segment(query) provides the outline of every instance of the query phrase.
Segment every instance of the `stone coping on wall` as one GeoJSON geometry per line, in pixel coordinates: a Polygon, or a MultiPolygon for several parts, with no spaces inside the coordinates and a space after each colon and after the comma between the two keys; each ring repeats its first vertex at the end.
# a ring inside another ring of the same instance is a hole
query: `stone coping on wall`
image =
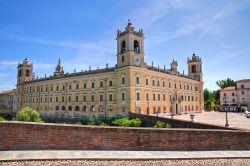
{"type": "Polygon", "coordinates": [[[18,125],[31,126],[29,127],[36,126],[36,127],[43,126],[48,126],[58,128],[56,127],[68,128],[66,127],[73,128],[95,128],[99,129],[102,128],[106,129],[110,129],[133,130],[151,130],[158,131],[165,130],[169,130],[184,131],[182,130],[191,131],[215,131],[234,132],[250,132],[250,130],[238,129],[233,130],[221,129],[207,129],[189,128],[162,128],[144,127],[129,127],[111,126],[106,126],[90,125],[86,125],[68,124],[56,123],[32,122],[13,121],[2,121],[1,123],[0,121],[0,125],[7,125],[5,126],[16,124],[14,125],[20,126],[18,125]]]}

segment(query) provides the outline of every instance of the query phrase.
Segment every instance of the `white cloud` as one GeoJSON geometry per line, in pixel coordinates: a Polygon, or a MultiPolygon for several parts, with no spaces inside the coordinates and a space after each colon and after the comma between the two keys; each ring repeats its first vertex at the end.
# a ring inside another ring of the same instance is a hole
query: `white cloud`
{"type": "Polygon", "coordinates": [[[17,67],[18,61],[7,61],[1,60],[0,63],[0,65],[9,66],[16,65],[17,67]]]}
{"type": "Polygon", "coordinates": [[[132,17],[134,22],[141,26],[145,28],[145,29],[149,27],[156,21],[164,17],[167,13],[169,8],[170,8],[170,4],[169,1],[165,0],[155,0],[148,3],[147,3],[140,8],[139,8],[131,13],[131,17],[132,17]]]}

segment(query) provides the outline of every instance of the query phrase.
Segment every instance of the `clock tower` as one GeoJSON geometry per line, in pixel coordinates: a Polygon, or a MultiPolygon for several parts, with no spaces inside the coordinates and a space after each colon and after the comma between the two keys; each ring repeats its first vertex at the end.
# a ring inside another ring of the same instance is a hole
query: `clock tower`
{"type": "Polygon", "coordinates": [[[124,31],[117,30],[117,39],[116,37],[117,42],[117,67],[119,68],[127,66],[130,66],[143,67],[144,63],[144,40],[143,31],[141,28],[139,31],[135,31],[130,20],[129,20],[127,25],[124,31]]]}

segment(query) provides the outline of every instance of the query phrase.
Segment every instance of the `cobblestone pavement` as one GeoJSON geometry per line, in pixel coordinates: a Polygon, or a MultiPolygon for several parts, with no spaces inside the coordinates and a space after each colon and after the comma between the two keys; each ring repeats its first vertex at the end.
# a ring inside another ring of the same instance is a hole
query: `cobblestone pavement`
{"type": "Polygon", "coordinates": [[[131,160],[104,160],[100,161],[86,160],[68,160],[60,161],[62,160],[52,161],[33,161],[11,162],[5,162],[1,163],[0,161],[0,166],[69,166],[67,165],[74,166],[127,166],[125,165],[132,166],[161,166],[165,165],[178,166],[209,166],[249,166],[250,164],[250,159],[210,159],[206,160],[143,160],[139,161],[131,160]]]}
{"type": "MultiPolygon", "coordinates": [[[[226,118],[226,113],[224,112],[204,112],[200,113],[196,113],[194,119],[195,122],[198,122],[211,124],[225,126],[226,118]]],[[[250,129],[250,118],[246,118],[244,114],[245,113],[234,113],[230,112],[229,114],[228,112],[228,118],[229,126],[232,127],[241,128],[250,129]]],[[[178,115],[174,116],[174,119],[180,119],[190,121],[190,114],[185,114],[183,115],[178,115]]],[[[165,116],[167,115],[161,114],[159,116],[165,116]]],[[[170,117],[171,116],[167,116],[169,119],[170,117]]]]}

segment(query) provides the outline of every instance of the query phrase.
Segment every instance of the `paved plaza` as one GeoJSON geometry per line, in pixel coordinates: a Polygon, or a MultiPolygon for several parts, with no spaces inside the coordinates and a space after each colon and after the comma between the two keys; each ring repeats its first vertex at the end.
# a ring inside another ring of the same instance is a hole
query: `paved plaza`
{"type": "MultiPolygon", "coordinates": [[[[213,112],[208,112],[196,113],[194,119],[195,122],[199,122],[203,123],[212,124],[216,125],[225,126],[226,120],[226,113],[224,112],[215,112],[211,111],[213,112]]],[[[228,116],[229,127],[234,127],[239,128],[250,129],[250,118],[246,118],[244,114],[245,113],[236,113],[230,112],[229,111],[228,116]]],[[[174,119],[178,119],[190,121],[190,114],[185,114],[183,115],[176,115],[175,114],[174,119]]],[[[170,118],[171,117],[163,114],[158,115],[162,117],[162,116],[170,118]]]]}

